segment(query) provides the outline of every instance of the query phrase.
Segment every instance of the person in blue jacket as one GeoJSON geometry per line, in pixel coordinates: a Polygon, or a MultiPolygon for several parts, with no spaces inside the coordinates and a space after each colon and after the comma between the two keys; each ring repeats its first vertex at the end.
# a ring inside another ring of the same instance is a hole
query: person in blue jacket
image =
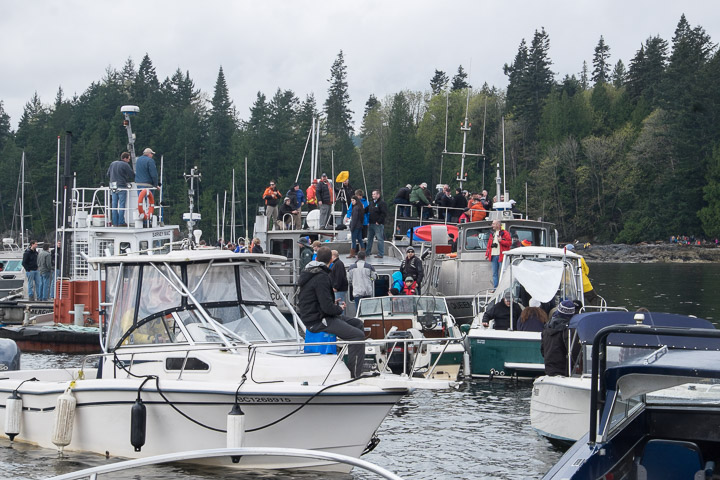
{"type": "Polygon", "coordinates": [[[137,158],[135,172],[135,182],[140,186],[139,191],[141,191],[143,187],[156,187],[159,185],[157,168],[153,156],[155,153],[151,148],[147,148],[143,151],[143,155],[137,158]]]}

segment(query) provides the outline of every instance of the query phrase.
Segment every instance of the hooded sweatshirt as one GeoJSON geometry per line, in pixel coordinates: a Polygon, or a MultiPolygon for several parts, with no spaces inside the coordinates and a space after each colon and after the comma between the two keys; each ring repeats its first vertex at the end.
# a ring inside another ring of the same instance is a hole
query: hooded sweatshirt
{"type": "Polygon", "coordinates": [[[299,291],[298,298],[298,310],[302,321],[310,331],[315,331],[320,328],[323,319],[327,317],[340,316],[343,312],[342,308],[336,304],[329,274],[330,270],[326,264],[316,261],[311,261],[301,273],[298,282],[299,291]]]}
{"type": "Polygon", "coordinates": [[[560,314],[556,312],[552,318],[545,326],[541,334],[541,353],[544,357],[545,371],[545,375],[553,375],[568,376],[568,360],[567,362],[568,348],[567,331],[571,315],[560,314]]]}

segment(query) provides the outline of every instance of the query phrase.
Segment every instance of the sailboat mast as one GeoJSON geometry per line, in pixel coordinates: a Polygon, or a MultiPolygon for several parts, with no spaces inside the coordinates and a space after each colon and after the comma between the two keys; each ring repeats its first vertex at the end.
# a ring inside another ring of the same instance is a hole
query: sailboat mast
{"type": "Polygon", "coordinates": [[[234,244],[237,240],[236,236],[235,209],[235,170],[233,167],[232,174],[232,192],[231,221],[231,237],[234,244]]]}
{"type": "Polygon", "coordinates": [[[20,245],[21,249],[24,248],[25,241],[24,240],[24,196],[25,174],[25,152],[23,151],[21,163],[21,185],[20,208],[20,245]]]}

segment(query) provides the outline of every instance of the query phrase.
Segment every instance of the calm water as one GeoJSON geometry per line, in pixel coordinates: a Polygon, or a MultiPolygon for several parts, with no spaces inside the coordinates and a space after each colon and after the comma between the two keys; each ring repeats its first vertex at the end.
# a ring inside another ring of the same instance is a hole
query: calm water
{"type": "MultiPolygon", "coordinates": [[[[378,432],[381,442],[376,450],[362,458],[387,468],[407,479],[464,479],[497,478],[506,479],[539,478],[563,454],[533,432],[529,424],[530,384],[521,382],[476,380],[452,392],[417,392],[406,398],[395,407],[378,432]]],[[[590,276],[596,291],[607,299],[609,304],[626,306],[629,310],[643,306],[653,311],[662,311],[700,316],[718,323],[720,317],[720,264],[638,264],[632,265],[590,264],[590,276]]],[[[19,445],[9,448],[9,441],[2,439],[0,443],[0,479],[38,479],[105,463],[104,457],[87,454],[77,454],[59,459],[54,451],[19,445]]],[[[246,473],[174,465],[145,469],[119,478],[147,480],[165,478],[202,479],[230,478],[235,479],[282,478],[315,480],[320,479],[354,480],[376,478],[368,474],[355,471],[349,475],[301,473],[246,473]]],[[[77,356],[26,355],[23,359],[23,369],[62,364],[69,365],[79,362],[77,356]]]]}

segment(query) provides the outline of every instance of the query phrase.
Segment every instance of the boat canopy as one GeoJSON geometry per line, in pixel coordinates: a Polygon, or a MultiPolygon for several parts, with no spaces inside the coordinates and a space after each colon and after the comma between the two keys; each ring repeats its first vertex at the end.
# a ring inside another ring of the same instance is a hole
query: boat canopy
{"type": "MultiPolygon", "coordinates": [[[[607,311],[603,312],[591,312],[578,314],[572,317],[569,326],[577,331],[580,342],[584,344],[591,344],[597,333],[601,329],[613,325],[636,325],[634,318],[637,312],[614,311],[607,311]]],[[[670,348],[685,349],[717,349],[720,345],[717,341],[704,338],[621,334],[612,333],[608,338],[608,345],[621,346],[640,346],[644,347],[665,345],[670,348]]],[[[643,324],[648,326],[714,329],[714,324],[704,319],[677,314],[644,312],[643,324]]]]}
{"type": "Polygon", "coordinates": [[[553,260],[541,262],[525,260],[513,265],[513,276],[525,289],[531,297],[543,303],[551,301],[554,297],[562,280],[564,271],[564,265],[563,261],[553,260]]]}

